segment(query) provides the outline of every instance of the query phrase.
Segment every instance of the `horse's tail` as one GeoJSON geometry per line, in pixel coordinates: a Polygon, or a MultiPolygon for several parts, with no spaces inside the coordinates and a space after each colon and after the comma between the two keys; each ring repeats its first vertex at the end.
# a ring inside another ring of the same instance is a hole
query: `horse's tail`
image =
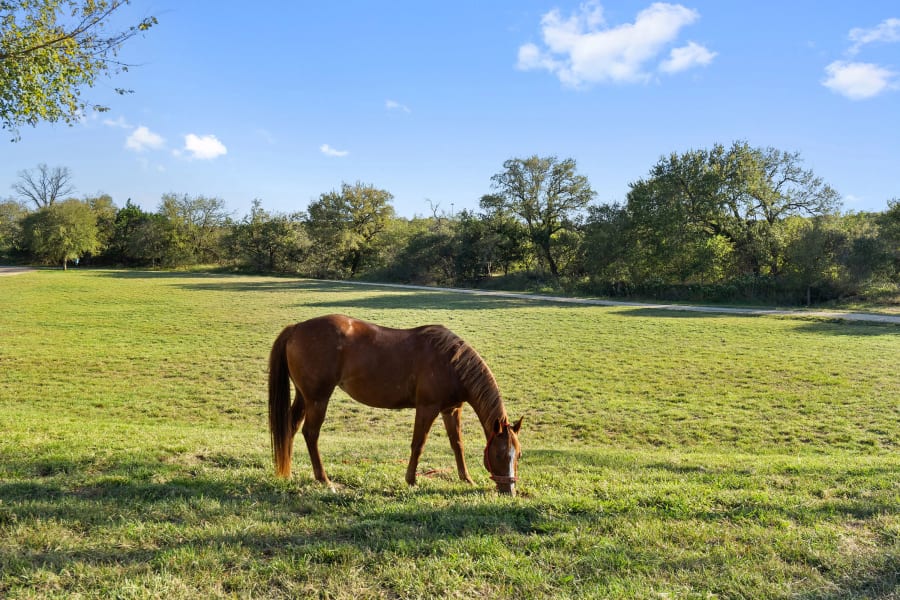
{"type": "Polygon", "coordinates": [[[270,352],[269,367],[269,399],[268,403],[269,415],[269,425],[276,475],[286,478],[290,477],[293,434],[290,416],[291,398],[291,390],[286,351],[287,343],[294,328],[290,326],[283,330],[276,339],[270,352]]]}

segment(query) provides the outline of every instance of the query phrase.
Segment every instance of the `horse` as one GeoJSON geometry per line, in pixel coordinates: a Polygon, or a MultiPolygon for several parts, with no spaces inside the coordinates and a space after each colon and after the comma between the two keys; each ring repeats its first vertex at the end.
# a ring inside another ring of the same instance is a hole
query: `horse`
{"type": "Polygon", "coordinates": [[[405,478],[410,487],[416,485],[416,470],[428,434],[439,413],[442,417],[455,458],[459,478],[469,484],[474,484],[465,463],[460,418],[463,403],[471,404],[485,432],[484,465],[500,493],[514,496],[521,450],[518,437],[523,420],[510,424],[495,378],[485,362],[472,347],[444,326],[430,325],[409,329],[394,329],[341,315],[328,315],[310,319],[284,328],[273,344],[269,357],[268,406],[272,450],[277,477],[290,478],[294,436],[301,427],[316,480],[333,488],[324,468],[318,446],[318,437],[334,387],[339,387],[355,400],[372,407],[394,409],[415,408],[415,416],[411,452],[405,478]],[[291,404],[291,382],[295,390],[295,398],[291,404]]]}

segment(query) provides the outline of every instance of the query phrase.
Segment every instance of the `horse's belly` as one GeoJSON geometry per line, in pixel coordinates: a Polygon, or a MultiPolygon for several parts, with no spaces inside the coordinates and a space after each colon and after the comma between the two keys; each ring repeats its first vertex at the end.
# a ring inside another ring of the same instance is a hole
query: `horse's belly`
{"type": "Polygon", "coordinates": [[[376,408],[387,408],[392,409],[413,408],[415,404],[413,395],[401,386],[388,386],[356,385],[352,382],[340,382],[339,387],[357,402],[376,408]]]}

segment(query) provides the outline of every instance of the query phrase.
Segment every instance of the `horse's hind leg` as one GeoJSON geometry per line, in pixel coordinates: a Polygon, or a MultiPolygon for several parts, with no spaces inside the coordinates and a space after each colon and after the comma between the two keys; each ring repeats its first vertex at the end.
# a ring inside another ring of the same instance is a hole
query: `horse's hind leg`
{"type": "Polygon", "coordinates": [[[294,440],[297,432],[304,418],[305,408],[305,400],[299,388],[295,388],[295,399],[291,405],[289,414],[290,434],[287,440],[286,476],[290,477],[291,464],[293,453],[294,440]]]}
{"type": "Polygon", "coordinates": [[[305,411],[305,401],[300,390],[296,389],[295,399],[291,407],[290,417],[291,429],[291,441],[292,441],[304,419],[305,411]]]}
{"type": "Polygon", "coordinates": [[[312,397],[306,396],[304,421],[302,427],[302,431],[307,447],[316,480],[331,486],[332,485],[324,469],[318,446],[318,440],[322,424],[325,418],[328,404],[332,390],[312,397]]]}
{"type": "Polygon", "coordinates": [[[451,447],[454,453],[459,477],[462,481],[472,484],[474,483],[468,471],[465,463],[461,431],[461,416],[462,406],[458,406],[442,412],[442,416],[451,447]]]}

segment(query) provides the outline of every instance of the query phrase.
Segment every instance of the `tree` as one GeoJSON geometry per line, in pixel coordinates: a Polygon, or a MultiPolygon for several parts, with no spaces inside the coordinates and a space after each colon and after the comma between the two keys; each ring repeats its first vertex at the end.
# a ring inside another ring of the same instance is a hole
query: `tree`
{"type": "Polygon", "coordinates": [[[525,159],[515,158],[504,162],[504,171],[492,176],[493,186],[498,193],[481,197],[481,207],[490,212],[505,210],[513,214],[525,224],[530,240],[538,253],[539,260],[545,262],[554,278],[558,278],[560,270],[559,259],[566,248],[562,242],[567,234],[575,233],[578,218],[595,194],[585,176],[576,173],[576,162],[572,159],[559,160],[555,157],[544,157],[533,156],[525,159]]]}
{"type": "Polygon", "coordinates": [[[631,184],[623,219],[627,222],[637,269],[631,271],[640,274],[639,279],[660,282],[685,282],[704,279],[703,273],[711,267],[705,250],[708,239],[721,235],[726,229],[726,218],[718,203],[718,178],[709,165],[709,157],[705,151],[692,151],[681,155],[673,154],[660,160],[652,169],[650,177],[631,184]]]}
{"type": "Polygon", "coordinates": [[[584,229],[585,234],[583,248],[585,268],[588,275],[605,284],[607,293],[615,295],[624,295],[627,290],[625,286],[633,282],[633,273],[639,266],[640,261],[639,254],[630,239],[630,225],[627,211],[619,204],[605,204],[589,207],[587,220],[584,229]]]}
{"type": "Polygon", "coordinates": [[[264,210],[259,200],[254,200],[252,206],[250,215],[232,227],[228,240],[232,254],[241,262],[258,271],[272,271],[287,272],[296,269],[296,263],[300,260],[302,252],[308,248],[309,242],[299,214],[290,216],[277,214],[273,215],[264,210]]]}
{"type": "Polygon", "coordinates": [[[99,252],[106,253],[110,248],[116,233],[116,219],[118,211],[111,196],[107,194],[101,194],[97,196],[84,198],[84,202],[90,206],[96,217],[97,221],[99,252]]]}
{"type": "Polygon", "coordinates": [[[803,169],[800,155],[771,148],[752,148],[745,142],[737,141],[729,149],[717,143],[711,150],[695,150],[662,158],[651,170],[649,177],[633,183],[627,197],[627,210],[639,239],[660,262],[685,280],[710,267],[709,238],[719,238],[718,249],[730,245],[739,274],[777,276],[784,265],[784,245],[779,236],[780,222],[792,216],[820,216],[832,213],[840,206],[839,194],[810,170],[803,169]]]}
{"type": "Polygon", "coordinates": [[[892,277],[896,283],[900,284],[900,199],[895,198],[888,201],[888,209],[881,214],[878,219],[881,232],[880,236],[884,241],[889,252],[893,259],[893,272],[892,277]]]}
{"type": "Polygon", "coordinates": [[[386,228],[394,213],[390,201],[394,198],[389,192],[358,182],[353,185],[343,183],[340,191],[333,191],[323,194],[308,207],[307,231],[315,247],[318,260],[318,274],[323,276],[352,277],[358,273],[363,265],[377,254],[377,238],[386,228]]]}
{"type": "Polygon", "coordinates": [[[812,218],[793,218],[786,221],[787,228],[790,232],[786,252],[788,258],[785,273],[789,284],[796,289],[803,298],[807,307],[812,304],[814,290],[818,290],[818,299],[828,299],[837,295],[837,291],[823,291],[828,287],[836,290],[842,277],[842,270],[839,258],[842,249],[847,246],[847,235],[840,227],[837,219],[823,216],[812,218]]]}
{"type": "Polygon", "coordinates": [[[175,246],[174,226],[164,215],[152,213],[133,223],[133,228],[127,239],[127,256],[137,262],[148,264],[153,267],[165,264],[172,266],[179,264],[184,257],[175,246]]]}
{"type": "MultiPolygon", "coordinates": [[[[110,32],[105,30],[113,14],[119,11],[130,0],[1,0],[0,5],[0,128],[11,131],[18,140],[18,126],[35,125],[41,121],[75,123],[82,115],[87,105],[81,98],[82,88],[94,86],[99,77],[127,70],[127,66],[117,60],[118,52],[127,40],[157,24],[155,17],[148,17],[122,31],[110,32]]],[[[107,110],[104,106],[92,105],[95,110],[107,110]]],[[[117,89],[118,94],[129,90],[117,89]]]]}
{"type": "Polygon", "coordinates": [[[27,214],[27,210],[24,205],[13,200],[0,201],[0,255],[15,252],[21,249],[22,237],[22,222],[27,214]]]}
{"type": "Polygon", "coordinates": [[[52,263],[61,264],[66,270],[68,261],[77,259],[87,253],[94,253],[99,249],[97,219],[95,213],[87,203],[75,199],[71,199],[48,206],[25,217],[23,224],[27,246],[36,258],[52,263]]]}
{"type": "Polygon", "coordinates": [[[49,167],[42,162],[34,169],[19,171],[18,176],[18,181],[12,185],[13,189],[23,201],[32,203],[39,209],[50,206],[63,197],[71,194],[75,191],[70,170],[66,167],[49,167]]]}
{"type": "Polygon", "coordinates": [[[158,212],[168,220],[172,227],[171,232],[173,236],[171,249],[175,253],[169,257],[171,262],[178,263],[183,261],[204,263],[218,261],[220,257],[220,239],[229,218],[223,199],[200,196],[170,194],[163,195],[158,212]]]}
{"type": "Polygon", "coordinates": [[[132,203],[131,199],[127,199],[125,207],[116,210],[113,225],[113,231],[105,252],[105,258],[109,261],[117,264],[138,263],[142,262],[140,257],[130,256],[129,247],[131,239],[139,225],[149,217],[148,213],[144,212],[140,207],[132,203]]]}

